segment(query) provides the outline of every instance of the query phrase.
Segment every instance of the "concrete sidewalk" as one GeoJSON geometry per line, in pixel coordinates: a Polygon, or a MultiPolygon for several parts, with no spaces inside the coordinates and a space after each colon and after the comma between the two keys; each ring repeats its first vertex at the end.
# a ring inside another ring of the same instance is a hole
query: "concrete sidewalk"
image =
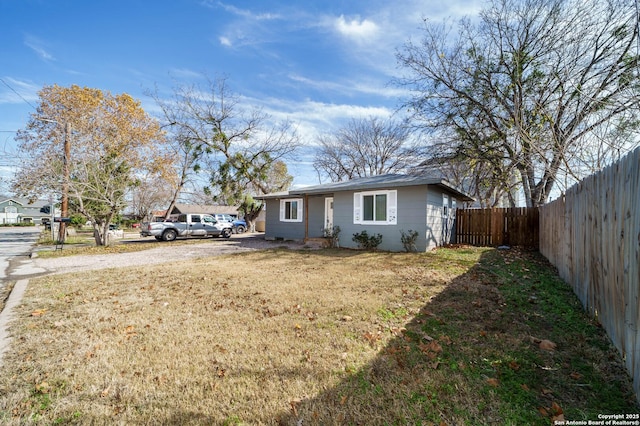
{"type": "Polygon", "coordinates": [[[25,256],[16,258],[12,262],[8,279],[16,279],[17,281],[10,293],[6,303],[3,309],[0,313],[0,366],[3,361],[3,356],[9,346],[11,337],[8,330],[10,323],[13,318],[13,311],[14,307],[20,304],[29,282],[28,277],[39,276],[47,273],[47,270],[36,266],[31,258],[25,256]]]}
{"type": "Polygon", "coordinates": [[[8,295],[6,303],[0,315],[0,365],[2,362],[4,353],[8,350],[10,339],[8,329],[13,316],[14,307],[20,304],[25,291],[29,282],[29,278],[46,274],[48,270],[36,266],[30,254],[40,234],[40,227],[8,227],[0,229],[0,289],[4,297],[6,287],[9,282],[17,282],[8,295]]]}
{"type": "Polygon", "coordinates": [[[13,317],[13,309],[20,303],[22,299],[28,284],[28,279],[21,279],[23,280],[18,280],[11,292],[2,312],[0,312],[0,365],[2,364],[5,352],[7,351],[10,345],[11,337],[8,331],[9,325],[13,317]]]}

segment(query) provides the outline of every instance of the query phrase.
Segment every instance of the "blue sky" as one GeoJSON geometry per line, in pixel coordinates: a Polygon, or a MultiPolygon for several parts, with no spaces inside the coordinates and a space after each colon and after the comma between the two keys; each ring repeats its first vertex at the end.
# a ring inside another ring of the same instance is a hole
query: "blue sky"
{"type": "MultiPolygon", "coordinates": [[[[72,0],[0,0],[0,156],[0,177],[15,169],[10,153],[16,148],[12,133],[24,126],[38,102],[37,93],[44,85],[78,85],[101,89],[116,94],[125,92],[140,100],[147,113],[158,115],[158,107],[144,92],[158,86],[159,94],[169,96],[175,84],[204,83],[203,76],[226,76],[231,90],[243,97],[246,104],[260,107],[275,118],[294,121],[306,147],[297,160],[288,164],[296,186],[319,183],[310,165],[312,149],[317,135],[338,128],[351,118],[392,115],[404,94],[389,82],[402,71],[396,65],[395,52],[409,39],[419,37],[423,17],[439,23],[444,19],[478,14],[481,0],[422,1],[410,0],[235,1],[195,0],[111,1],[107,2],[72,0]]],[[[6,184],[0,182],[0,193],[6,191],[6,184]]]]}

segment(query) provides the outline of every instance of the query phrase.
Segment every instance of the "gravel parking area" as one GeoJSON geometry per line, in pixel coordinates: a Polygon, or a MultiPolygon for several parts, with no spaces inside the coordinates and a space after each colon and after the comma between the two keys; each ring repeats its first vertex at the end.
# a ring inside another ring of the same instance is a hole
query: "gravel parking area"
{"type": "MultiPolygon", "coordinates": [[[[207,239],[199,244],[176,244],[169,242],[161,247],[141,251],[117,254],[68,256],[53,258],[42,258],[36,257],[32,259],[34,266],[45,270],[50,274],[56,274],[103,269],[167,263],[205,257],[265,249],[284,247],[294,249],[301,249],[305,247],[301,243],[276,241],[266,241],[263,234],[250,234],[234,234],[230,239],[207,239]]],[[[150,239],[145,239],[138,243],[143,244],[150,239]]],[[[136,242],[126,242],[131,245],[136,242]]]]}

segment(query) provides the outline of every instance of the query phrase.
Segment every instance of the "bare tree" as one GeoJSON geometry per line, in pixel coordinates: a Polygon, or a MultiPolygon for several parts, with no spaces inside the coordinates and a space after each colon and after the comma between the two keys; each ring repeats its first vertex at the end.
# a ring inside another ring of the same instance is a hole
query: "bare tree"
{"type": "Polygon", "coordinates": [[[314,167],[320,177],[326,177],[335,182],[356,178],[404,171],[409,167],[416,164],[418,151],[414,144],[409,142],[409,131],[399,123],[390,119],[386,120],[371,117],[367,119],[353,119],[345,126],[333,133],[320,136],[318,140],[319,146],[315,154],[314,167]]]}
{"type": "MultiPolygon", "coordinates": [[[[163,105],[166,117],[179,137],[179,143],[188,148],[183,152],[191,154],[193,159],[200,159],[198,152],[192,150],[204,147],[210,151],[215,164],[212,168],[210,181],[217,199],[223,199],[233,205],[237,205],[244,213],[245,219],[250,227],[263,206],[251,197],[287,189],[292,179],[280,179],[277,184],[271,177],[281,161],[293,153],[299,144],[295,129],[289,121],[274,123],[270,116],[258,109],[240,105],[240,97],[232,93],[228,87],[224,78],[218,78],[213,81],[209,80],[206,88],[195,86],[181,86],[175,89],[174,100],[163,105]]],[[[188,160],[182,164],[190,164],[188,160]]]]}
{"type": "Polygon", "coordinates": [[[489,162],[507,177],[510,169],[517,170],[527,205],[536,206],[546,202],[560,172],[571,173],[578,162],[589,160],[580,157],[586,144],[597,147],[604,142],[595,138],[596,132],[615,122],[635,123],[640,102],[638,79],[638,21],[634,0],[493,0],[481,14],[478,22],[462,20],[455,35],[451,27],[425,22],[423,39],[419,43],[408,42],[396,57],[409,73],[397,82],[413,90],[413,95],[404,104],[413,112],[412,125],[439,136],[433,150],[454,154],[463,153],[467,158],[489,162]]]}
{"type": "Polygon", "coordinates": [[[169,204],[165,214],[165,220],[169,217],[186,185],[193,182],[193,178],[202,169],[202,162],[207,162],[207,157],[211,152],[211,148],[205,143],[191,137],[191,128],[180,124],[189,122],[195,118],[189,115],[193,112],[188,109],[180,107],[185,101],[186,89],[180,88],[175,91],[173,98],[167,100],[162,98],[157,91],[148,94],[155,100],[162,110],[166,124],[162,126],[169,134],[169,155],[175,160],[175,179],[170,185],[172,189],[169,204]]]}
{"type": "Polygon", "coordinates": [[[435,156],[426,160],[410,171],[414,173],[436,173],[467,194],[472,195],[480,208],[502,207],[506,206],[515,207],[517,203],[517,180],[514,172],[505,176],[501,174],[501,168],[493,167],[491,163],[485,161],[472,159],[460,156],[456,157],[439,157],[435,156]]]}
{"type": "Polygon", "coordinates": [[[153,211],[158,211],[166,208],[166,200],[173,196],[173,183],[167,179],[153,175],[144,175],[138,177],[138,182],[136,186],[131,189],[129,205],[130,209],[136,220],[144,220],[148,218],[153,211]]]}

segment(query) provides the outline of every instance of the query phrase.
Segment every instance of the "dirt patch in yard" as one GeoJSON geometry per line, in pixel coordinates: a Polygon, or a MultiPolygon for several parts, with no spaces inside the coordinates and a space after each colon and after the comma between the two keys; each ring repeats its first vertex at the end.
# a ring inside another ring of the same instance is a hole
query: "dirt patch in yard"
{"type": "Polygon", "coordinates": [[[35,257],[33,260],[36,267],[42,268],[53,274],[87,271],[101,269],[167,264],[201,258],[275,248],[308,249],[315,249],[296,242],[284,242],[266,241],[263,234],[241,234],[235,235],[228,239],[218,238],[179,240],[172,242],[156,242],[153,238],[121,242],[113,248],[92,248],[67,246],[64,253],[58,253],[53,257],[35,257]],[[122,252],[118,252],[118,247],[122,248],[122,252]],[[90,249],[91,253],[85,254],[90,249]]]}

